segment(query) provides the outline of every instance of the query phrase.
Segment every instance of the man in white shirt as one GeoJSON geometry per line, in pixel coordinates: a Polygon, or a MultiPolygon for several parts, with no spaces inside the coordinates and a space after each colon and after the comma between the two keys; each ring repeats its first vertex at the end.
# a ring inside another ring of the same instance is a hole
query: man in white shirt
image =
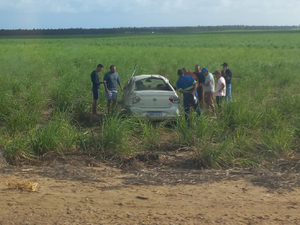
{"type": "Polygon", "coordinates": [[[212,111],[215,116],[215,110],[214,103],[215,87],[213,75],[209,72],[207,68],[203,68],[201,71],[202,74],[205,75],[205,83],[203,84],[198,84],[202,86],[203,86],[204,94],[204,99],[206,106],[207,104],[208,109],[212,111]]]}
{"type": "Polygon", "coordinates": [[[226,82],[224,78],[223,76],[222,78],[222,74],[220,70],[217,70],[213,73],[216,77],[217,81],[217,85],[215,94],[216,96],[216,101],[219,108],[220,106],[220,105],[223,99],[225,99],[226,93],[226,82]]]}

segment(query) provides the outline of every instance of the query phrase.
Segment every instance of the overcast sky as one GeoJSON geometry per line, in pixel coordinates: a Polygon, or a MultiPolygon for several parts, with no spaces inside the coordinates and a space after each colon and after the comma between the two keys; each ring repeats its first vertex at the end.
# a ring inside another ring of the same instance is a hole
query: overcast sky
{"type": "Polygon", "coordinates": [[[17,29],[21,28],[25,29],[42,28],[99,28],[122,27],[177,26],[236,25],[300,25],[300,0],[0,0],[0,29],[17,29]]]}

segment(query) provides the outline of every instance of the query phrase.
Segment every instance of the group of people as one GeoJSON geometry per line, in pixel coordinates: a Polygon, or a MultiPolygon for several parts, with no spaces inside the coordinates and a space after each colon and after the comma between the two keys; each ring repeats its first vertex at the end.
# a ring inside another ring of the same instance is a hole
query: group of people
{"type": "MultiPolygon", "coordinates": [[[[185,117],[187,121],[191,106],[200,116],[201,112],[200,106],[206,105],[209,110],[216,116],[214,101],[215,103],[215,95],[217,104],[220,108],[220,105],[223,100],[232,101],[231,92],[231,87],[232,73],[226,62],[222,64],[223,70],[217,70],[213,73],[216,77],[217,85],[215,88],[215,81],[213,75],[209,72],[207,68],[202,68],[198,65],[195,66],[195,72],[191,72],[186,68],[179,69],[177,72],[179,78],[176,84],[179,92],[183,93],[183,105],[185,112],[185,117]]],[[[104,76],[103,81],[99,81],[99,74],[103,69],[103,64],[98,64],[97,68],[91,73],[92,89],[93,96],[92,113],[98,115],[96,110],[100,92],[100,84],[103,84],[105,88],[105,97],[107,100],[107,111],[109,114],[116,105],[117,101],[117,85],[120,86],[121,91],[124,91],[120,81],[119,75],[116,71],[116,66],[111,64],[110,69],[104,76]]]]}
{"type": "Polygon", "coordinates": [[[223,71],[217,70],[213,74],[216,76],[217,85],[215,88],[215,81],[213,75],[209,72],[207,68],[202,68],[198,65],[195,66],[195,72],[191,72],[185,68],[179,69],[177,72],[179,78],[176,84],[179,92],[183,93],[183,105],[185,112],[185,117],[187,121],[191,106],[200,116],[201,114],[200,106],[206,105],[215,117],[216,116],[215,107],[214,103],[216,98],[217,105],[220,107],[222,100],[232,101],[231,93],[231,89],[232,71],[228,67],[228,65],[225,61],[221,66],[223,67],[223,71]]]}
{"type": "Polygon", "coordinates": [[[98,115],[96,110],[100,92],[100,84],[104,84],[105,90],[105,97],[107,100],[107,109],[108,113],[116,106],[117,100],[117,83],[120,87],[121,91],[123,91],[123,88],[120,81],[119,75],[116,71],[116,67],[115,65],[111,65],[110,67],[110,71],[106,72],[102,81],[99,80],[99,73],[103,70],[103,66],[102,64],[98,64],[97,68],[91,73],[91,80],[93,85],[92,88],[93,97],[92,112],[94,115],[98,115]]]}

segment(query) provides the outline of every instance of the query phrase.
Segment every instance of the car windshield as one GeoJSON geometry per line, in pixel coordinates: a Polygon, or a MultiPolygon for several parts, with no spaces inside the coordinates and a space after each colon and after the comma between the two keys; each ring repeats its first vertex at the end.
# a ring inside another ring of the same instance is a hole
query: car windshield
{"type": "Polygon", "coordinates": [[[141,91],[152,90],[168,91],[172,91],[172,89],[168,83],[166,83],[163,79],[151,77],[149,78],[148,78],[136,81],[135,86],[135,90],[141,91]]]}

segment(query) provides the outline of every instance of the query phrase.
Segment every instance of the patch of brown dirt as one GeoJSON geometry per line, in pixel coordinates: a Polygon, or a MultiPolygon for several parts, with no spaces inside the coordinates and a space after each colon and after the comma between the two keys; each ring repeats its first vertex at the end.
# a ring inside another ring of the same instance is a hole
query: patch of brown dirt
{"type": "Polygon", "coordinates": [[[169,153],[165,152],[153,157],[140,156],[122,163],[105,163],[94,157],[74,155],[58,158],[57,156],[49,157],[42,166],[26,166],[20,167],[0,166],[0,174],[20,180],[29,180],[38,184],[36,192],[27,192],[15,189],[8,189],[4,183],[0,183],[0,224],[131,224],[273,224],[300,224],[300,190],[299,173],[293,173],[289,171],[268,171],[251,169],[205,170],[198,168],[193,160],[193,153],[189,151],[180,151],[169,153]]]}

